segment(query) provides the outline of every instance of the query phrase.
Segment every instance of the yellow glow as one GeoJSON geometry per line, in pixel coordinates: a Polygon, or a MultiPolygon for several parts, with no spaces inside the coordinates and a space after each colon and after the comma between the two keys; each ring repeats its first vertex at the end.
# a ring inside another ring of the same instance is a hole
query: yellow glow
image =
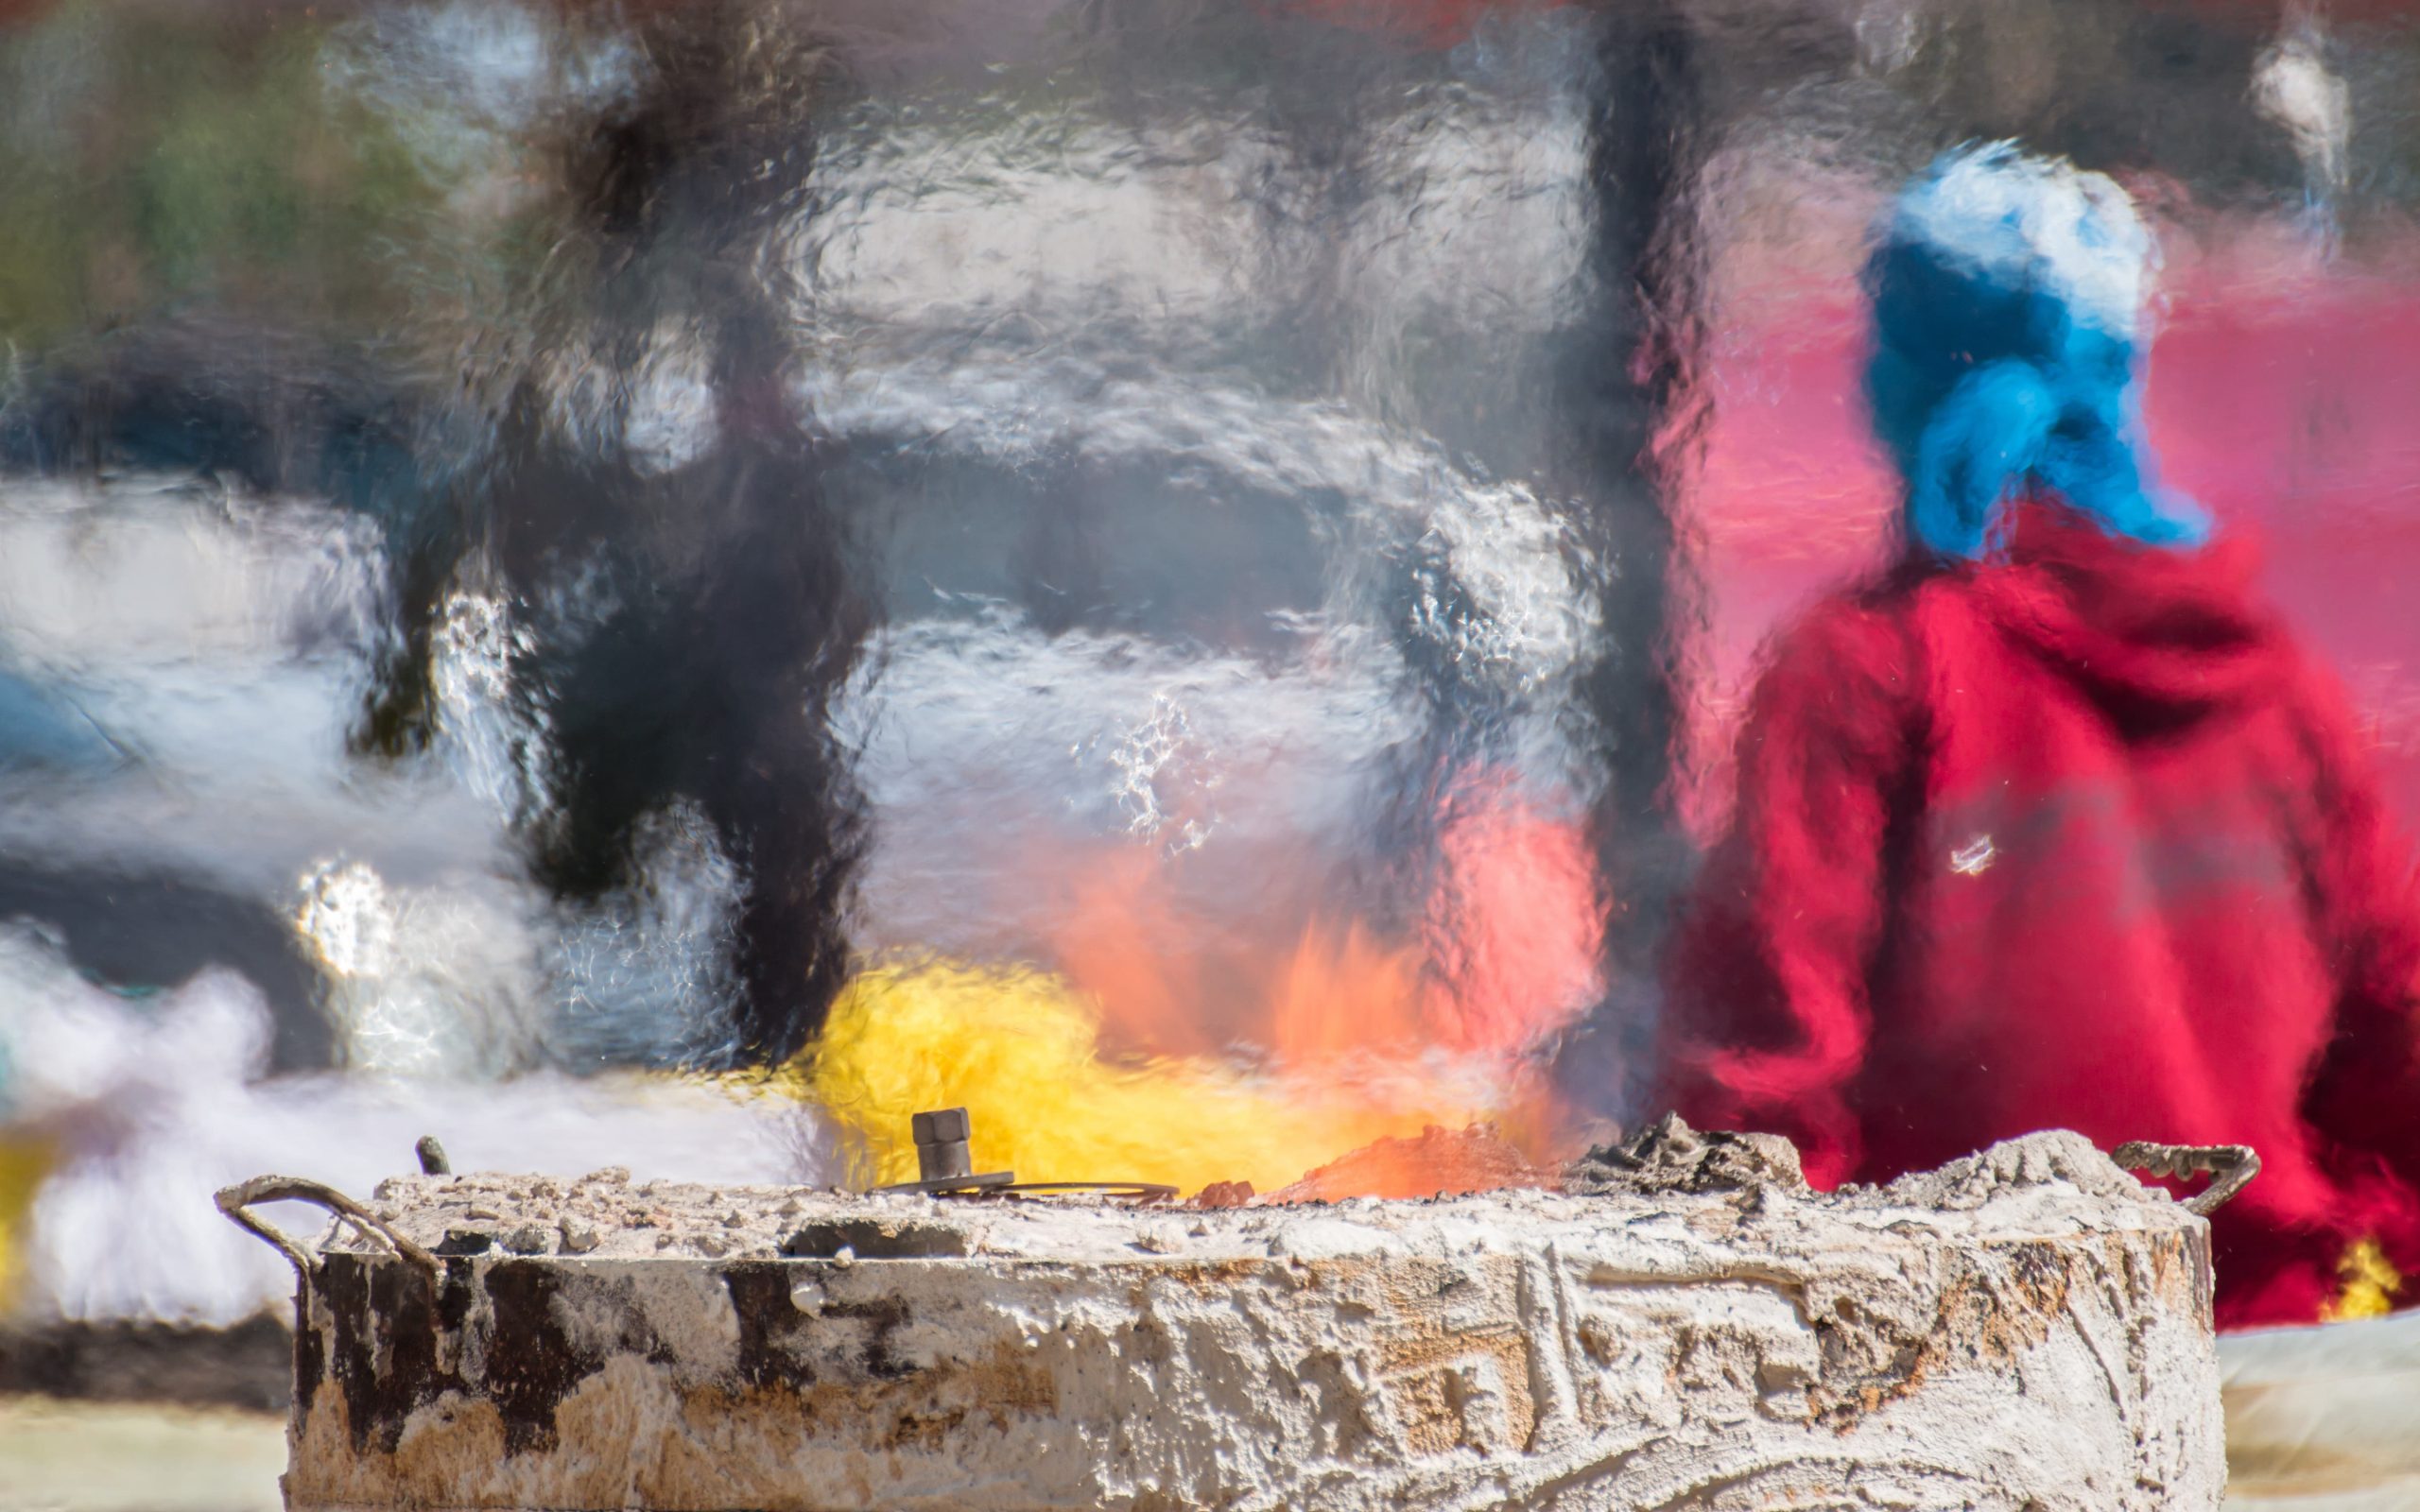
{"type": "Polygon", "coordinates": [[[1012,1170],[1020,1180],[1142,1180],[1173,1184],[1188,1194],[1218,1180],[1248,1180],[1262,1193],[1288,1184],[1322,1163],[1384,1136],[1413,1136],[1429,1124],[1457,1128],[1495,1114],[1464,1090],[1410,1063],[1374,1070],[1366,1058],[1320,1061],[1317,1074],[1258,1075],[1209,1057],[1161,1058],[1127,1067],[1102,1059],[1098,1005],[1055,976],[1032,970],[935,964],[865,971],[835,1001],[821,1040],[774,1075],[787,1089],[821,1105],[864,1142],[874,1181],[911,1181],[919,1174],[908,1124],[916,1111],[960,1106],[970,1110],[976,1170],[1012,1170]]]}
{"type": "Polygon", "coordinates": [[[2383,1316],[2393,1311],[2394,1297],[2402,1291],[2405,1278],[2387,1257],[2374,1238],[2363,1238],[2347,1250],[2337,1266],[2344,1284],[2337,1298],[2323,1309],[2322,1321],[2334,1322],[2383,1316]]]}
{"type": "Polygon", "coordinates": [[[54,1150],[47,1140],[0,1134],[0,1315],[6,1315],[15,1305],[22,1285],[26,1251],[35,1196],[54,1163],[54,1150]]]}

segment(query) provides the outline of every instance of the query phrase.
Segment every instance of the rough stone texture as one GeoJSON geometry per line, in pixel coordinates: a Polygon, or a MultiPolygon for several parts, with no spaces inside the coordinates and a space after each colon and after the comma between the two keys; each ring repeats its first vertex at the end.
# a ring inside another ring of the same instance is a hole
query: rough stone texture
{"type": "Polygon", "coordinates": [[[1205,1211],[628,1185],[612,1172],[574,1184],[466,1176],[392,1181],[373,1204],[409,1237],[451,1254],[441,1280],[332,1229],[325,1263],[301,1300],[291,1507],[765,1509],[957,1508],[2215,1508],[2224,1475],[2204,1223],[2121,1174],[2076,1135],[2045,1134],[1891,1189],[1821,1196],[1783,1182],[1598,1195],[1516,1192],[1433,1200],[1205,1211]],[[504,1241],[539,1226],[559,1236],[554,1254],[520,1257],[504,1241]]]}
{"type": "Polygon", "coordinates": [[[1807,1187],[1797,1150],[1787,1138],[1768,1133],[1696,1132],[1674,1112],[1625,1143],[1594,1148],[1565,1170],[1560,1186],[1564,1191],[1593,1194],[1688,1193],[1700,1194],[1768,1186],[1803,1194],[1807,1187]]]}

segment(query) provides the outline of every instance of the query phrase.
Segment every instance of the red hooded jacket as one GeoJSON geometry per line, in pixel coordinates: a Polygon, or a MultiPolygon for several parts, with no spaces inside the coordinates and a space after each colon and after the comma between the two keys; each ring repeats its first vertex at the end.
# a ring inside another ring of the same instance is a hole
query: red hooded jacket
{"type": "Polygon", "coordinates": [[[1792,1134],[1819,1186],[1927,1168],[2020,1132],[2064,1125],[2108,1144],[2126,1140],[2254,1145],[2263,1173],[2213,1219],[2221,1326],[2311,1321],[2336,1291],[2347,1246],[2368,1237],[2406,1274],[2420,1273],[2420,1064],[2415,1064],[2414,974],[2420,960],[2406,852],[2371,781],[2343,701],[2253,593],[2254,553],[2238,538],[2186,553],[2125,543],[2061,507],[2034,502],[2015,509],[2006,557],[1987,564],[1919,565],[1823,605],[1775,647],[1740,740],[1736,814],[1684,917],[1671,958],[1671,1100],[1694,1123],[1792,1134]]]}

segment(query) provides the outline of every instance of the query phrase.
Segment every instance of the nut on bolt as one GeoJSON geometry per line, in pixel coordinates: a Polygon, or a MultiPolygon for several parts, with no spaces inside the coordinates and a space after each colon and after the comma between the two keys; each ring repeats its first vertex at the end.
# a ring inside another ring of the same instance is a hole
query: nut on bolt
{"type": "Polygon", "coordinates": [[[875,1189],[887,1193],[922,1193],[934,1195],[999,1190],[1011,1186],[1015,1179],[1012,1172],[974,1173],[971,1153],[971,1119],[963,1107],[913,1113],[910,1130],[918,1152],[920,1179],[875,1189]]]}
{"type": "Polygon", "coordinates": [[[973,1173],[970,1143],[971,1123],[966,1108],[959,1108],[915,1113],[911,1120],[911,1134],[918,1152],[920,1180],[936,1181],[970,1177],[973,1173]]]}

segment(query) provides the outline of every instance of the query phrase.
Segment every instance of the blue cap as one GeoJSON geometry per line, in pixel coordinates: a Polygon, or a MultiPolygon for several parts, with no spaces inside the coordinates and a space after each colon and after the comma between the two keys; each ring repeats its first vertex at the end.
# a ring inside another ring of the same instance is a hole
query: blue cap
{"type": "Polygon", "coordinates": [[[1945,558],[1977,558],[1988,550],[2008,501],[2032,487],[2055,493],[2115,535],[2168,547],[2194,547],[2209,537],[2209,518],[2193,500],[2161,488],[2140,417],[2140,349],[2148,338],[2144,308],[2156,270],[2155,249],[2132,201],[2113,180],[1997,143],[1951,150],[1903,190],[1865,273],[1876,339],[1866,378],[1875,426],[1907,482],[1906,524],[1911,542],[1945,558]]]}

